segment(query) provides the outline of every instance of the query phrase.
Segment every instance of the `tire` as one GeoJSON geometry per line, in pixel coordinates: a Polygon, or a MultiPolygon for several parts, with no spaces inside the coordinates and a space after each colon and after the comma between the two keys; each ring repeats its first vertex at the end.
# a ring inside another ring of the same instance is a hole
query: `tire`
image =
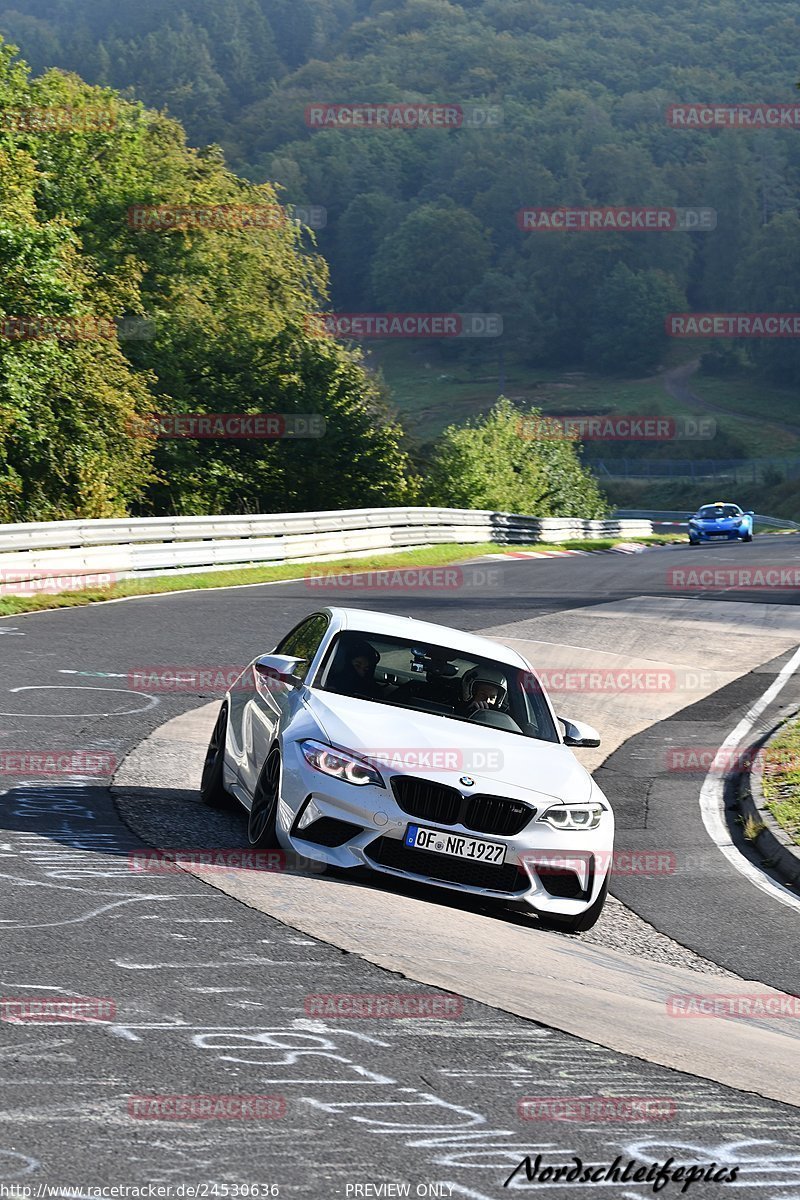
{"type": "Polygon", "coordinates": [[[751,533],[746,535],[743,539],[744,542],[752,542],[753,540],[753,534],[751,533]]]}
{"type": "Polygon", "coordinates": [[[200,789],[200,798],[202,803],[213,808],[233,807],[233,799],[223,785],[223,768],[228,720],[227,705],[223,704],[213,730],[207,751],[202,773],[200,789]]]}
{"type": "Polygon", "coordinates": [[[269,849],[277,846],[276,820],[280,785],[281,765],[280,751],[275,748],[270,753],[258,779],[248,819],[248,839],[251,846],[260,849],[269,849]]]}
{"type": "Polygon", "coordinates": [[[587,931],[595,925],[601,915],[608,893],[609,881],[607,876],[597,900],[583,913],[576,917],[572,917],[541,913],[536,914],[541,925],[546,929],[569,934],[575,934],[587,931]]]}

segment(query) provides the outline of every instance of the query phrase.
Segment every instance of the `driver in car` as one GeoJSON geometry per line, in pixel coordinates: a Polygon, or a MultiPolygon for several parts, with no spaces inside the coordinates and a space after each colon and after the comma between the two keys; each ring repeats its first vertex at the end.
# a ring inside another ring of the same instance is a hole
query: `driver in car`
{"type": "Polygon", "coordinates": [[[507,681],[499,670],[489,667],[476,667],[465,673],[462,682],[462,700],[456,711],[461,715],[469,716],[482,709],[503,709],[507,693],[507,681]]]}

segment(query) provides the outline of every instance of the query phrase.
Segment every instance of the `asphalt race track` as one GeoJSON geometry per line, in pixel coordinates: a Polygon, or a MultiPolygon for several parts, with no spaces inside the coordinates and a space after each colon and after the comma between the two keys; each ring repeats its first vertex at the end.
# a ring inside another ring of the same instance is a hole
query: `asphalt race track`
{"type": "MultiPolygon", "coordinates": [[[[800,1197],[800,1099],[790,1083],[800,1061],[800,1021],[676,1021],[626,1026],[625,1004],[656,1005],[656,979],[701,978],[709,992],[800,991],[798,903],[782,902],[730,862],[710,839],[699,812],[703,772],[664,769],[667,749],[719,746],[800,645],[800,605],[792,589],[676,586],[674,570],[798,565],[800,537],[780,536],[740,545],[475,563],[448,589],[323,588],[306,581],[147,598],[0,620],[0,751],[97,751],[111,756],[117,781],[66,776],[59,781],[5,774],[0,802],[0,998],[59,996],[102,999],[97,1018],[80,1023],[0,1022],[0,1184],[10,1187],[72,1186],[80,1197],[99,1185],[197,1185],[195,1195],[232,1196],[257,1183],[264,1195],[337,1197],[409,1194],[484,1198],[551,1187],[555,1195],[653,1196],[652,1183],[614,1179],[601,1183],[507,1180],[526,1153],[548,1165],[651,1163],[739,1168],[736,1182],[667,1183],[660,1195],[800,1197]],[[533,919],[484,911],[441,893],[316,876],[253,879],[132,872],[130,854],[149,845],[244,845],[244,819],[200,810],[190,781],[199,771],[190,740],[175,743],[164,733],[208,718],[218,694],[147,693],[129,686],[129,673],[146,669],[240,666],[267,649],[305,613],[334,602],[380,608],[524,643],[536,666],[667,663],[677,682],[665,695],[559,695],[559,709],[598,724],[605,742],[593,759],[581,752],[617,809],[619,848],[673,852],[677,869],[663,877],[619,876],[598,933],[570,939],[542,932],[533,919]],[[319,1017],[306,998],[331,993],[432,995],[439,986],[459,997],[444,1017],[366,1020],[319,1017]],[[565,1099],[602,1095],[657,1100],[659,1118],[530,1119],[517,1108],[525,1096],[565,1099]],[[153,1119],[141,1097],[274,1097],[258,1120],[246,1104],[243,1118],[153,1119]],[[631,996],[600,993],[604,973],[625,965],[631,996]],[[694,1047],[680,1071],[673,1067],[683,1038],[694,1047]],[[569,1002],[560,1021],[557,1000],[568,982],[569,1002]]],[[[793,675],[753,728],[753,740],[800,701],[793,675]]]]}

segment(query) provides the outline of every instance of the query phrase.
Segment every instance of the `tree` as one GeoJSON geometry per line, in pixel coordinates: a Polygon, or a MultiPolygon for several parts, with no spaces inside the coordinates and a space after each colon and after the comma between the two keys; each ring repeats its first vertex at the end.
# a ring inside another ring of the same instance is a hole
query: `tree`
{"type": "Polygon", "coordinates": [[[376,301],[391,311],[456,312],[467,291],[480,282],[489,264],[490,248],[488,236],[471,213],[451,203],[441,204],[430,203],[417,208],[382,242],[373,262],[372,289],[376,301]]]}
{"type": "Polygon", "coordinates": [[[381,242],[397,227],[405,213],[405,206],[381,192],[368,192],[353,198],[338,221],[335,247],[330,259],[336,301],[344,307],[353,310],[358,310],[370,299],[369,279],[372,262],[381,242]]]}
{"type": "Polygon", "coordinates": [[[586,519],[602,517],[608,509],[593,476],[581,466],[576,443],[546,425],[541,412],[534,408],[523,413],[503,396],[488,414],[462,426],[448,426],[436,447],[426,484],[426,496],[429,503],[440,506],[508,511],[544,517],[569,516],[586,519]]]}
{"type": "Polygon", "coordinates": [[[618,263],[595,292],[590,337],[586,349],[586,358],[604,371],[641,375],[653,370],[662,360],[669,343],[665,328],[665,319],[670,312],[683,311],[686,303],[671,277],[654,270],[633,272],[623,263],[618,263]]]}
{"type": "Polygon", "coordinates": [[[735,311],[739,301],[735,291],[735,275],[738,264],[748,253],[759,226],[759,202],[753,158],[746,145],[747,139],[729,134],[714,145],[708,165],[705,205],[716,209],[717,219],[716,229],[704,235],[702,242],[700,291],[702,306],[710,310],[735,311]]]}
{"type": "Polygon", "coordinates": [[[319,339],[311,316],[327,302],[327,271],[322,259],[304,249],[303,234],[281,211],[274,188],[248,184],[229,173],[217,148],[190,151],[178,123],[55,71],[29,85],[11,50],[0,45],[0,103],[13,110],[51,109],[76,114],[111,113],[103,127],[81,118],[66,130],[4,129],[0,158],[0,317],[58,321],[43,337],[16,336],[13,326],[0,341],[0,520],[111,516],[137,512],[204,512],[391,504],[415,499],[417,484],[397,428],[357,355],[328,338],[319,339]],[[153,413],[319,413],[328,424],[321,440],[155,442],[142,419],[153,413]],[[200,211],[258,209],[272,218],[261,226],[198,224],[142,227],[126,218],[132,206],[170,208],[199,205],[200,211]],[[117,317],[148,316],[155,336],[128,342],[114,328],[117,317]],[[100,322],[100,336],[76,337],[69,331],[86,316],[100,322]]]}
{"type": "MultiPolygon", "coordinates": [[[[741,263],[737,275],[737,288],[747,310],[753,312],[800,312],[800,219],[795,212],[780,213],[759,230],[753,241],[750,252],[741,263]]],[[[770,339],[750,339],[743,343],[751,360],[775,380],[795,385],[800,381],[800,347],[796,338],[779,338],[770,339]]]]}

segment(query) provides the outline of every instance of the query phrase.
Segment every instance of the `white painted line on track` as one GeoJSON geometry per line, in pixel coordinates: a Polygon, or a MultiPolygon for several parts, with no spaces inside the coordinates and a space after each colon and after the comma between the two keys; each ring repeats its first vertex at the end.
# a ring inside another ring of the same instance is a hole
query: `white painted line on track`
{"type": "MultiPolygon", "coordinates": [[[[54,713],[0,712],[0,716],[11,717],[31,717],[35,718],[50,717],[54,718],[97,717],[113,717],[144,712],[160,704],[160,696],[140,696],[147,701],[146,706],[127,710],[118,710],[111,712],[76,713],[72,712],[54,713]]],[[[49,691],[60,690],[122,693],[127,696],[137,695],[128,689],[62,684],[56,685],[25,685],[9,689],[9,694],[13,694],[31,691],[49,691]]]]}
{"type": "MultiPolygon", "coordinates": [[[[788,888],[774,880],[757,866],[742,855],[733,843],[725,821],[724,808],[725,778],[712,766],[704,781],[700,796],[700,809],[704,825],[710,837],[732,865],[759,889],[784,905],[800,912],[800,898],[788,888]]],[[[800,665],[800,646],[798,648],[771,685],[749,710],[720,746],[717,757],[737,747],[752,731],[759,718],[773,700],[778,696],[800,665]]]]}

